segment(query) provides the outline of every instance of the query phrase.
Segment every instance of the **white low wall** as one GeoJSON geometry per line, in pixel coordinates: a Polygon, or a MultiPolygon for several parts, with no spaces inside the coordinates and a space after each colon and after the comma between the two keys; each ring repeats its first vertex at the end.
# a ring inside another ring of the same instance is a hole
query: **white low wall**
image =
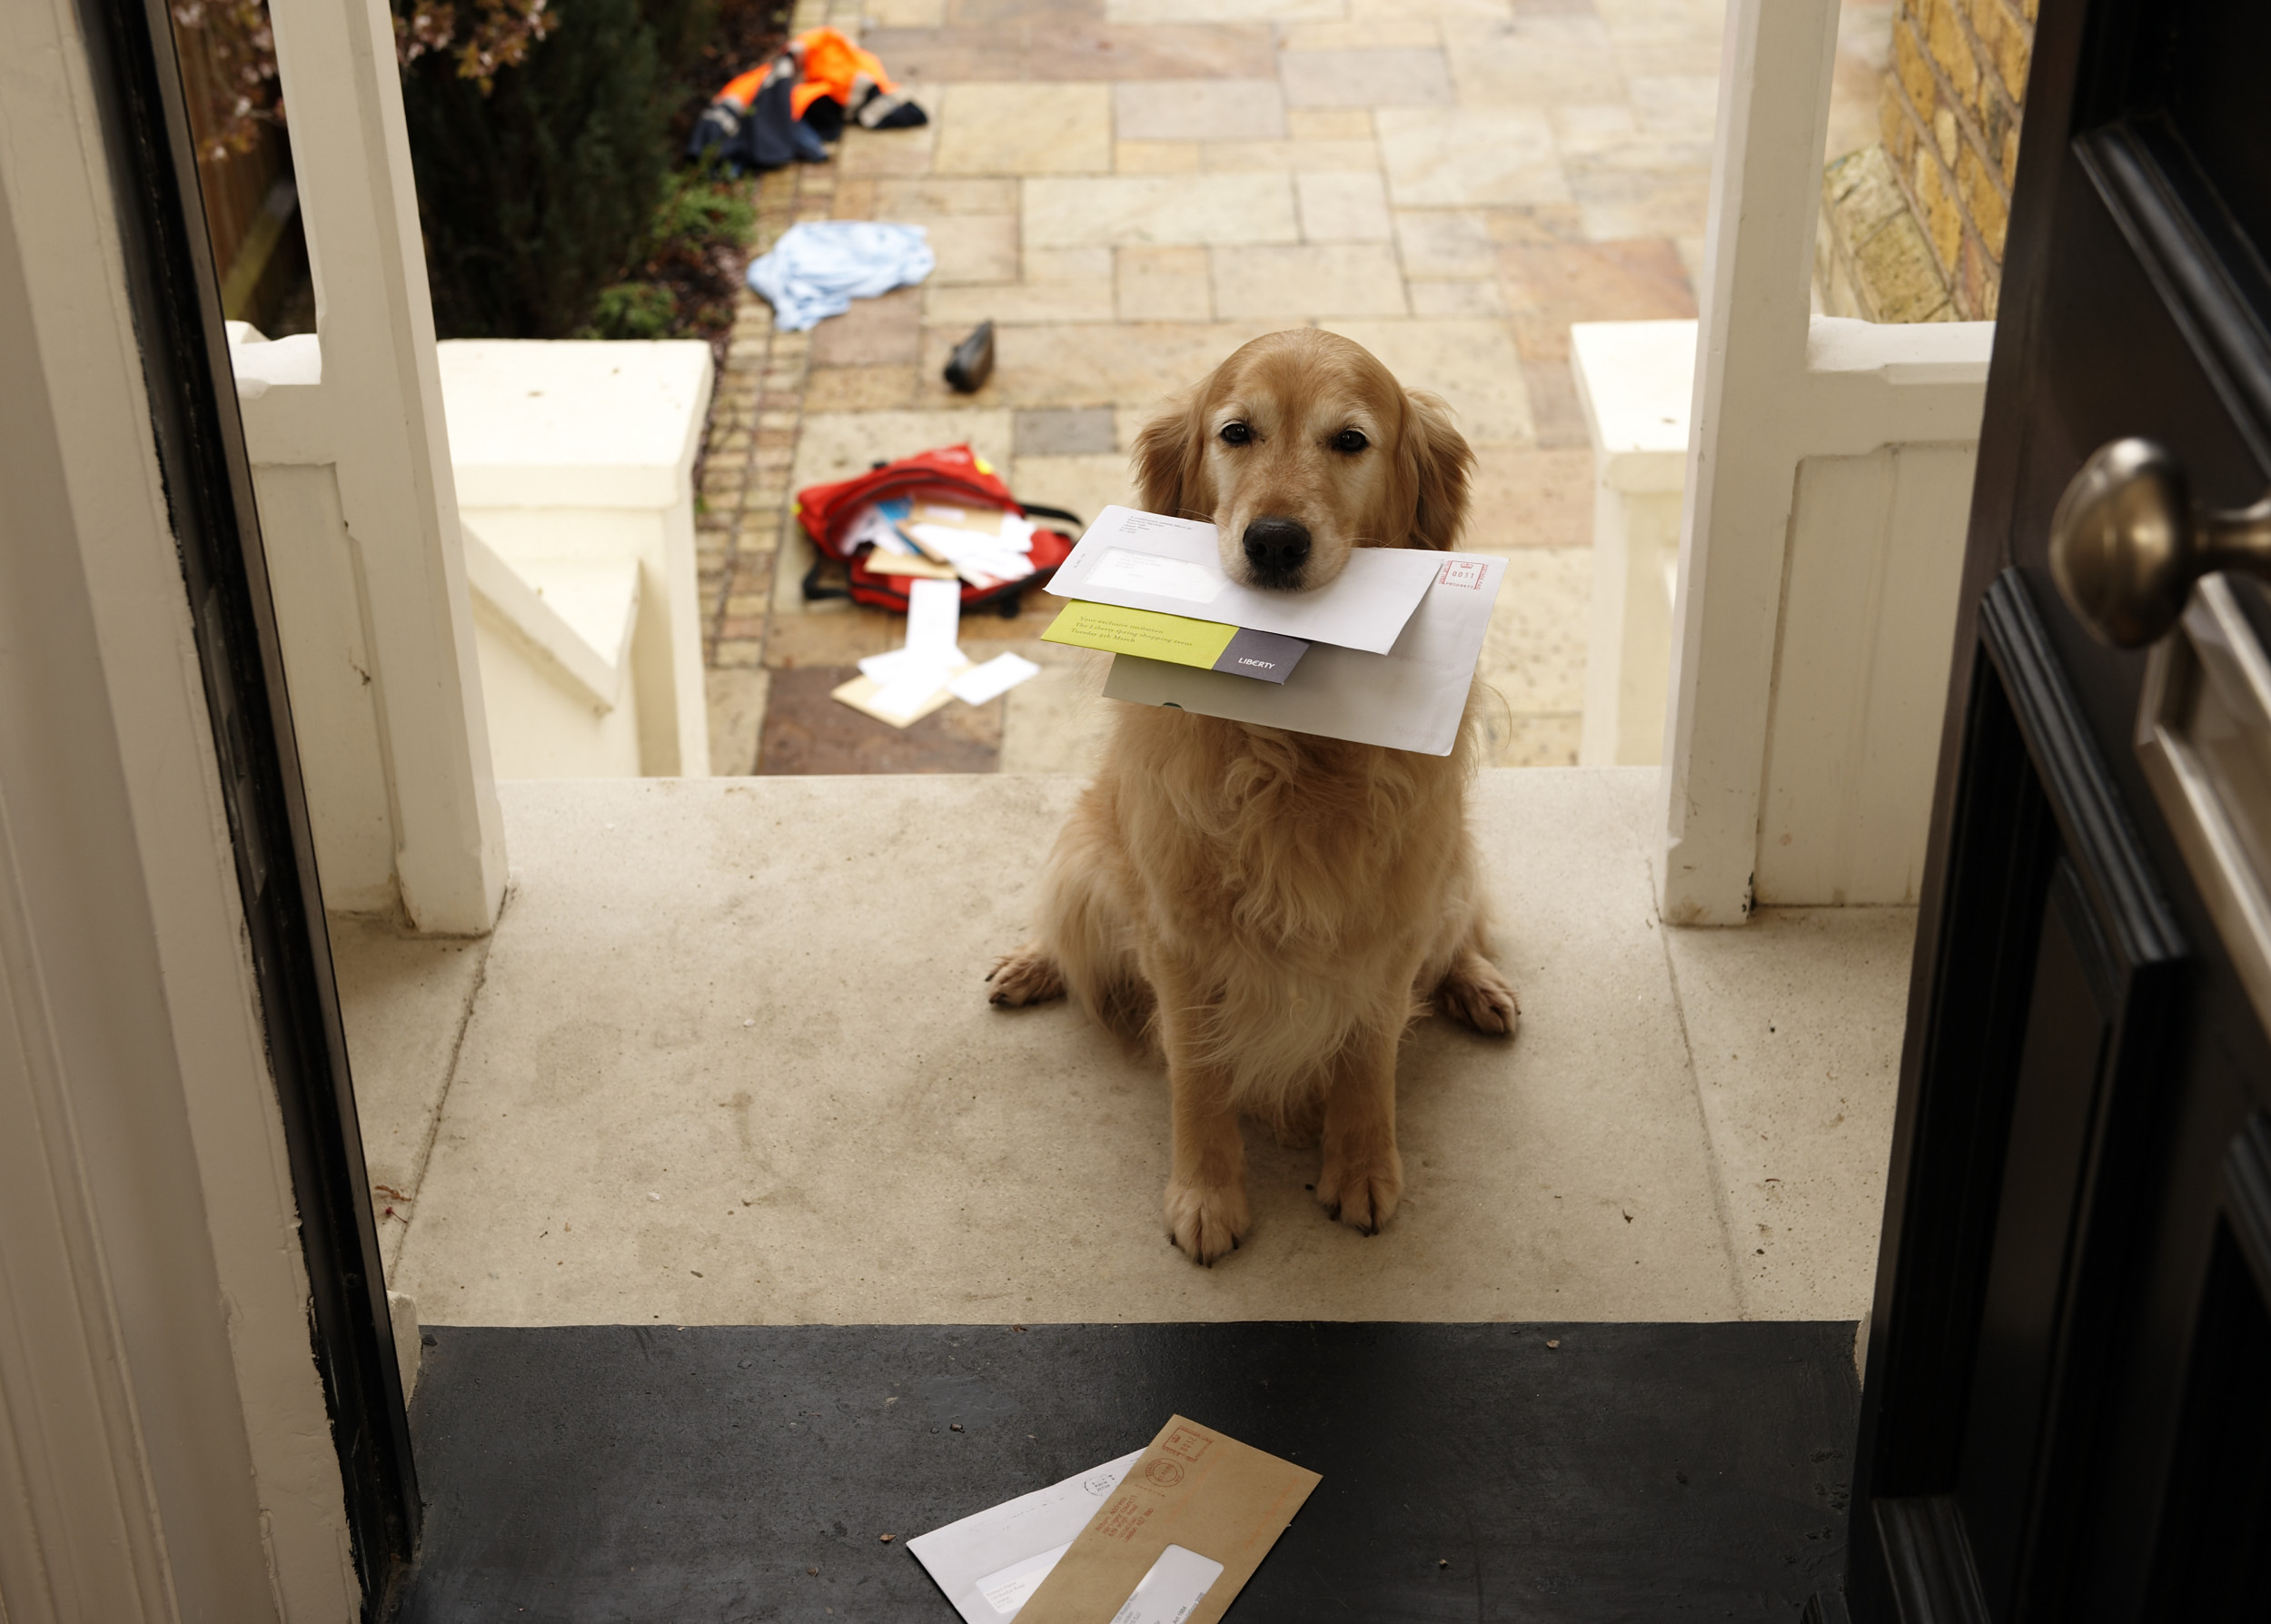
{"type": "MultiPolygon", "coordinates": [[[[420,607],[428,619],[412,624],[401,595],[384,590],[405,563],[383,525],[358,525],[342,495],[362,448],[329,413],[339,391],[324,390],[325,347],[314,334],[272,342],[233,323],[232,346],[309,806],[328,908],[357,913],[412,905],[402,866],[416,805],[405,806],[400,773],[430,766],[439,741],[407,724],[434,708],[427,691],[441,670],[486,724],[458,733],[487,778],[707,774],[709,764],[694,550],[692,473],[713,378],[705,343],[452,342],[433,346],[454,495],[431,544],[455,563],[470,612],[420,607]]],[[[444,915],[448,930],[480,922],[444,915]]]]}
{"type": "Polygon", "coordinates": [[[1673,925],[1738,925],[1759,902],[1813,905],[1910,902],[1917,896],[1955,619],[1956,597],[1992,330],[1986,322],[1884,326],[1810,315],[1808,284],[1838,14],[1836,0],[1731,0],[1713,173],[1664,725],[1660,912],[1673,925]]]}

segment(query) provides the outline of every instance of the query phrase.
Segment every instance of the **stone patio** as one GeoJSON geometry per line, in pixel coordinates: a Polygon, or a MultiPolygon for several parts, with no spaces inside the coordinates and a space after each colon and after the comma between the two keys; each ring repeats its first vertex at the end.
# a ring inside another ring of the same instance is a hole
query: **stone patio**
{"type": "MultiPolygon", "coordinates": [[[[1078,770],[1096,668],[1036,639],[1057,603],[1037,591],[1016,618],[973,617],[962,637],[975,658],[1009,648],[1046,664],[1045,674],[983,708],[958,704],[901,734],[828,698],[859,658],[901,641],[898,618],[802,597],[813,554],[788,513],[794,490],[932,446],[967,441],[1026,499],[1088,516],[1129,496],[1125,452],[1146,416],[1250,338],[1290,325],[1318,324],[1365,343],[1403,380],[1449,400],[1481,463],[1466,548],[1505,554],[1509,569],[1483,668],[1513,714],[1494,757],[1501,766],[1574,763],[1590,577],[1591,460],[1567,358],[1572,322],[1691,316],[1705,223],[1722,22],[1720,0],[801,0],[794,25],[856,28],[934,120],[919,131],[848,131],[834,162],[763,177],[759,249],[798,219],[874,219],[926,226],[939,260],[932,278],[798,335],[774,332],[766,305],[745,294],[719,391],[703,479],[700,544],[716,772],[1078,770]],[[997,322],[997,370],[985,390],[958,397],[938,377],[952,344],[983,319],[997,322]]],[[[1840,104],[1874,104],[1865,50],[1840,65],[1840,104]]],[[[1855,5],[1848,14],[1868,34],[1885,7],[1855,5]]]]}

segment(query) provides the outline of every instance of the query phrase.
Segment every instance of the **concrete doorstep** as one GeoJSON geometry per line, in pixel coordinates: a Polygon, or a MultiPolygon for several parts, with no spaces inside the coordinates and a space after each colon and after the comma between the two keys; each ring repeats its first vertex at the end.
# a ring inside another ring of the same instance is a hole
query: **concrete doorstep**
{"type": "Polygon", "coordinates": [[[333,944],[392,1278],[430,1325],[930,1323],[1314,1319],[1407,1321],[1857,1319],[1869,1296],[1914,918],[1910,909],[1767,911],[1741,931],[1664,931],[1654,918],[1646,853],[1652,773],[1643,768],[1485,771],[1473,809],[1497,901],[1497,957],[1522,995],[1522,1031],[1508,1045],[1431,1018],[1413,1028],[1402,1057],[1400,1132],[1410,1190],[1393,1223],[1375,1239],[1327,1221],[1308,1192],[1316,1155],[1248,1129],[1255,1231],[1234,1259],[1203,1271],[1166,1244],[1158,1211],[1167,1157],[1165,1077],[1062,1004],[1017,1013],[988,1006],[982,976],[1026,931],[1039,864],[1079,782],[1044,776],[528,782],[502,785],[513,890],[488,943],[421,941],[336,921],[333,944]]]}

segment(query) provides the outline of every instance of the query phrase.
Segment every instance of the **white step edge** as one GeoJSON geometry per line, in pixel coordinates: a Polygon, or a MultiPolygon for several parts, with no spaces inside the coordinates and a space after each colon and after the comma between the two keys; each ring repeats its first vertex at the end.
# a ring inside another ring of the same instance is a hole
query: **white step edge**
{"type": "Polygon", "coordinates": [[[620,699],[640,602],[640,565],[635,558],[603,560],[505,560],[468,525],[461,525],[467,576],[473,591],[540,667],[550,669],[602,715],[613,708],[620,699]]]}

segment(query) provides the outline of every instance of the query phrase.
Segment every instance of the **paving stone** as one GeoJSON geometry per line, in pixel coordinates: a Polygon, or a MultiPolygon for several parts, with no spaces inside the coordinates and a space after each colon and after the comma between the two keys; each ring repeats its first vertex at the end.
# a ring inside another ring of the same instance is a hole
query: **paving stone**
{"type": "Polygon", "coordinates": [[[1454,99],[1452,83],[1442,50],[1392,48],[1360,51],[1287,51],[1280,53],[1279,70],[1289,107],[1382,107],[1443,104],[1454,99]]]}
{"type": "Polygon", "coordinates": [[[1010,413],[1000,410],[966,409],[959,410],[808,413],[796,453],[791,485],[796,489],[865,472],[878,460],[888,461],[933,448],[967,442],[979,455],[999,463],[1008,459],[1011,439],[1010,413]]]}
{"type": "Polygon", "coordinates": [[[855,126],[848,129],[838,146],[834,162],[845,177],[920,175],[931,172],[937,133],[936,123],[915,128],[870,132],[855,126]]]}
{"type": "Polygon", "coordinates": [[[1238,22],[1279,23],[1309,19],[1332,19],[1341,15],[1342,0],[1107,0],[1107,15],[1112,22],[1122,24],[1154,24],[1185,22],[1238,22]]]}
{"type": "Polygon", "coordinates": [[[829,698],[832,689],[859,675],[856,666],[800,668],[772,672],[758,774],[935,773],[988,772],[995,768],[1000,739],[1000,701],[973,708],[950,699],[944,708],[906,728],[895,728],[829,698]]]}
{"type": "Polygon", "coordinates": [[[1560,242],[1581,242],[1586,240],[1581,209],[1572,203],[1563,204],[1494,208],[1483,211],[1489,237],[1493,243],[1560,242]]]}
{"type": "Polygon", "coordinates": [[[1111,168],[1110,91],[1100,84],[949,83],[944,95],[935,167],[940,174],[1022,175],[1101,173],[1111,168]]]}
{"type": "Polygon", "coordinates": [[[1096,769],[1114,708],[1100,698],[1109,658],[1094,651],[1032,641],[1016,650],[1042,667],[1041,673],[1007,693],[997,767],[1002,773],[1045,773],[1087,777],[1096,769]]]}
{"type": "Polygon", "coordinates": [[[818,367],[809,375],[805,400],[808,411],[823,412],[857,411],[903,408],[912,404],[916,395],[914,366],[818,367]]]}
{"type": "Polygon", "coordinates": [[[1211,252],[1215,312],[1225,320],[1245,317],[1296,318],[1403,315],[1409,312],[1395,256],[1387,245],[1354,243],[1262,247],[1219,247],[1211,252]]]}
{"type": "Polygon", "coordinates": [[[1582,727],[1582,714],[1512,714],[1509,736],[1496,742],[1495,753],[1488,765],[1502,767],[1568,767],[1576,766],[1582,727]]]}
{"type": "Polygon", "coordinates": [[[1166,142],[1281,139],[1287,134],[1284,98],[1275,79],[1138,80],[1117,83],[1111,88],[1115,134],[1121,141],[1163,141],[1166,142]]]}
{"type": "Polygon", "coordinates": [[[1405,275],[1416,278],[1496,278],[1499,272],[1499,251],[1484,210],[1398,210],[1393,213],[1393,226],[1405,275]]]}
{"type": "Polygon", "coordinates": [[[1572,163],[1568,168],[1568,185],[1581,213],[1586,236],[1600,241],[1651,236],[1701,235],[1707,227],[1710,184],[1709,168],[1670,171],[1634,170],[1572,163]]]}
{"type": "MultiPolygon", "coordinates": [[[[1499,18],[1512,15],[1524,5],[1527,0],[1350,0],[1350,16],[1354,19],[1383,18],[1402,22],[1438,21],[1457,18],[1499,18]]],[[[1566,0],[1570,4],[1583,7],[1586,0],[1566,0]]]]}
{"type": "Polygon", "coordinates": [[[1534,431],[1522,362],[1503,322],[1412,320],[1404,321],[1332,321],[1319,323],[1365,346],[1406,386],[1441,394],[1454,411],[1463,434],[1476,446],[1525,446],[1534,442],[1534,431]]]}
{"type": "Polygon", "coordinates": [[[927,322],[958,328],[967,332],[981,322],[992,321],[1001,325],[1074,322],[1108,322],[1114,319],[1114,291],[1108,283],[1055,282],[984,286],[938,286],[927,291],[924,310],[927,322]]]}
{"type": "Polygon", "coordinates": [[[1590,445],[1590,431],[1567,358],[1524,359],[1524,375],[1529,391],[1536,443],[1542,447],[1571,447],[1590,445]]]}
{"type": "Polygon", "coordinates": [[[1184,141],[1116,141],[1113,168],[1120,173],[1195,173],[1200,169],[1201,149],[1199,143],[1184,141]]]}
{"type": "Polygon", "coordinates": [[[1531,546],[1579,547],[1591,545],[1594,498],[1593,458],[1590,448],[1522,449],[1479,448],[1470,490],[1470,517],[1461,545],[1468,550],[1495,551],[1531,546]]]}
{"type": "Polygon", "coordinates": [[[1045,17],[1016,26],[873,30],[864,40],[902,81],[1117,81],[1136,78],[1267,77],[1276,71],[1272,30],[1266,24],[1199,22],[1132,26],[1045,17]]]}
{"type": "Polygon", "coordinates": [[[1282,171],[1294,173],[1377,173],[1381,166],[1378,146],[1371,138],[1207,144],[1201,147],[1200,168],[1210,173],[1282,171]]]}
{"type": "Polygon", "coordinates": [[[1283,173],[1180,176],[1116,175],[1078,179],[1037,178],[1026,183],[1023,202],[1023,240],[1028,246],[1043,248],[1131,245],[1274,243],[1299,240],[1291,179],[1283,173]]]}
{"type": "Polygon", "coordinates": [[[1070,409],[1044,409],[1019,411],[1014,416],[1013,443],[1015,455],[1020,459],[1116,452],[1114,415],[1108,407],[1070,409]]]}
{"type": "Polygon", "coordinates": [[[1020,498],[1072,511],[1091,523],[1106,505],[1135,506],[1135,491],[1127,456],[1116,451],[1107,450],[1086,454],[1019,454],[1010,476],[1011,486],[1020,498]]]}
{"type": "MultiPolygon", "coordinates": [[[[1036,8],[1032,0],[947,0],[947,20],[951,25],[988,27],[1015,26],[1033,20],[1036,8]]],[[[1046,0],[1043,15],[1058,23],[1077,20],[1100,24],[1104,19],[1104,0],[1046,0]]]]}
{"type": "Polygon", "coordinates": [[[1013,210],[996,214],[910,215],[900,217],[900,223],[923,227],[938,262],[923,285],[929,287],[964,283],[1016,282],[1019,274],[1018,220],[1013,210]]]}
{"type": "Polygon", "coordinates": [[[1406,291],[1413,316],[1451,319],[1484,318],[1503,315],[1505,305],[1497,282],[1473,280],[1407,280],[1406,291]]]}
{"type": "Polygon", "coordinates": [[[1454,21],[1443,24],[1445,47],[1460,102],[1478,107],[1621,103],[1628,94],[1608,33],[1592,18],[1551,17],[1512,23],[1454,21]]]}
{"type": "Polygon", "coordinates": [[[922,292],[919,287],[898,289],[875,299],[856,300],[845,313],[825,319],[811,330],[811,361],[814,367],[897,365],[912,363],[918,356],[922,292]]]}
{"type": "Polygon", "coordinates": [[[1572,202],[1570,183],[1564,177],[1548,118],[1542,110],[1521,107],[1480,108],[1462,106],[1443,109],[1382,108],[1374,115],[1393,200],[1398,208],[1555,203],[1572,202]]]}
{"type": "Polygon", "coordinates": [[[1354,20],[1344,17],[1334,21],[1294,23],[1280,27],[1278,40],[1280,52],[1347,52],[1422,48],[1439,42],[1441,31],[1431,26],[1413,27],[1408,23],[1381,18],[1354,20]]]}
{"type": "Polygon", "coordinates": [[[1128,247],[1116,250],[1116,314],[1124,322],[1179,321],[1209,321],[1213,313],[1207,249],[1201,247],[1128,247]]]}
{"type": "Polygon", "coordinates": [[[1517,713],[1582,714],[1586,629],[1589,623],[1592,556],[1590,547],[1524,549],[1505,553],[1506,575],[1493,610],[1479,671],[1517,713]]]}
{"type": "Polygon", "coordinates": [[[1303,142],[1352,140],[1371,142],[1374,134],[1369,107],[1342,108],[1289,108],[1287,114],[1287,133],[1293,140],[1303,142]]]}
{"type": "Polygon", "coordinates": [[[1376,173],[1297,173],[1294,179],[1303,234],[1308,243],[1386,243],[1393,235],[1383,183],[1376,173]]]}
{"type": "Polygon", "coordinates": [[[1109,284],[1115,277],[1114,250],[1102,248],[1059,250],[1026,250],[1023,255],[1023,280],[1030,283],[1100,282],[1109,284]]]}
{"type": "Polygon", "coordinates": [[[943,25],[946,20],[946,0],[862,0],[868,22],[875,27],[894,28],[934,28],[943,25]]]}
{"type": "MultiPolygon", "coordinates": [[[[1007,406],[1100,405],[1147,407],[1195,383],[1239,346],[1280,326],[1274,322],[1189,323],[1126,322],[1105,324],[1003,328],[997,336],[997,365],[988,395],[1007,406]]],[[[1510,361],[1513,353],[1510,341],[1502,346],[1510,361]]],[[[936,352],[943,359],[943,338],[936,352]]]]}
{"type": "Polygon", "coordinates": [[[1569,324],[1580,321],[1683,319],[1696,315],[1696,305],[1674,244],[1661,237],[1610,243],[1510,243],[1500,247],[1501,276],[1507,304],[1513,316],[1518,347],[1525,359],[1566,359],[1569,324]]]}
{"type": "Polygon", "coordinates": [[[923,176],[910,178],[885,177],[872,181],[878,219],[894,221],[918,220],[952,215],[1014,215],[1018,208],[1018,183],[1014,178],[923,176]]]}
{"type": "Polygon", "coordinates": [[[1627,79],[1663,74],[1717,74],[1721,58],[1720,29],[1687,29],[1666,32],[1645,32],[1611,24],[1612,47],[1627,79]]]}
{"type": "Polygon", "coordinates": [[[1719,76],[1716,71],[1706,74],[1639,75],[1629,82],[1630,103],[1642,129],[1651,133],[1708,142],[1714,136],[1719,100],[1719,76]]]}
{"type": "Polygon", "coordinates": [[[765,712],[769,673],[760,668],[711,669],[706,673],[706,687],[710,767],[712,776],[742,776],[754,770],[765,712]]]}

